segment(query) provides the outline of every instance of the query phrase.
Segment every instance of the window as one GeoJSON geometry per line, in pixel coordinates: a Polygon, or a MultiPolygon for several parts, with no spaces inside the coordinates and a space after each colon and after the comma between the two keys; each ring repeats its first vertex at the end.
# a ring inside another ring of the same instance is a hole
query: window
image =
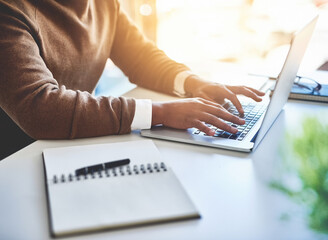
{"type": "Polygon", "coordinates": [[[327,0],[201,0],[121,0],[123,7],[144,33],[172,58],[177,61],[187,64],[193,71],[207,79],[214,80],[224,72],[234,72],[237,65],[239,73],[250,72],[273,75],[280,71],[283,61],[288,50],[292,32],[298,29],[302,23],[319,10],[321,16],[318,23],[317,34],[313,37],[316,44],[310,46],[311,57],[305,57],[304,70],[313,70],[327,60],[328,44],[328,27],[327,22],[328,13],[327,0]]]}

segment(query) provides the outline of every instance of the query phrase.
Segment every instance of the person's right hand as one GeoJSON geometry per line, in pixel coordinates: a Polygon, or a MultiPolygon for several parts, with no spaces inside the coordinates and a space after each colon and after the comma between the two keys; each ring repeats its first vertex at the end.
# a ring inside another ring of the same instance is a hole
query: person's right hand
{"type": "Polygon", "coordinates": [[[188,98],[186,99],[165,102],[161,102],[153,103],[152,108],[153,112],[152,117],[152,125],[162,124],[165,126],[174,128],[179,129],[185,129],[194,127],[205,133],[210,136],[212,136],[216,133],[204,123],[210,124],[223,130],[234,134],[238,132],[237,128],[231,126],[227,124],[222,120],[226,120],[239,125],[245,124],[245,120],[244,120],[230,113],[223,107],[219,104],[211,101],[200,98],[188,98]]]}

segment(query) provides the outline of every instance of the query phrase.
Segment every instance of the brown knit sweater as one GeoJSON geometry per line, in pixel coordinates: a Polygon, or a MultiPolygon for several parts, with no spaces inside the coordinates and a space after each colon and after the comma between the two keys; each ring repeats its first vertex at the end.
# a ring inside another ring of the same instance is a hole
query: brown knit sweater
{"type": "Polygon", "coordinates": [[[146,88],[168,93],[173,93],[173,82],[176,74],[187,69],[184,65],[172,61],[161,51],[143,37],[138,30],[121,10],[118,1],[112,0],[0,0],[0,106],[27,134],[36,139],[64,139],[128,133],[134,116],[135,106],[134,99],[106,97],[96,98],[90,94],[95,87],[102,73],[107,59],[110,58],[129,77],[130,81],[146,88]]]}

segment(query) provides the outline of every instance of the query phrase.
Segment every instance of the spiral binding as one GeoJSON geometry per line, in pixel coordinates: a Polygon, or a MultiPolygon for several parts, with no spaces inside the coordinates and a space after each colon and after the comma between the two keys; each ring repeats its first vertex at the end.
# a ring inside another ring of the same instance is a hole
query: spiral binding
{"type": "Polygon", "coordinates": [[[54,184],[64,183],[76,181],[81,181],[90,179],[103,178],[116,177],[132,175],[152,174],[153,173],[163,172],[167,171],[167,169],[166,165],[162,162],[159,163],[134,165],[132,167],[129,165],[103,170],[89,174],[77,176],[72,174],[68,174],[66,177],[64,174],[58,176],[54,175],[51,181],[54,184]]]}

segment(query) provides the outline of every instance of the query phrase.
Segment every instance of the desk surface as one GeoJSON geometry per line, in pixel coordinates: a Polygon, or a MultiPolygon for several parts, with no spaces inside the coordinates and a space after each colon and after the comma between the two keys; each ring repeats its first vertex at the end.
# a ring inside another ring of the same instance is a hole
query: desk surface
{"type": "MultiPolygon", "coordinates": [[[[154,141],[167,163],[171,166],[202,215],[201,219],[162,224],[119,230],[102,232],[73,237],[68,239],[212,239],[315,239],[328,239],[328,235],[321,235],[309,229],[301,213],[302,209],[281,193],[269,187],[268,184],[274,175],[280,158],[278,151],[286,129],[296,130],[300,128],[299,120],[304,116],[317,115],[328,115],[328,108],[326,104],[304,102],[298,101],[289,101],[256,151],[250,154],[158,140],[154,141]],[[285,215],[290,213],[290,217],[286,219],[285,215]]],[[[102,137],[87,139],[52,141],[38,141],[0,162],[0,239],[50,239],[43,167],[41,153],[44,148],[126,141],[143,139],[137,131],[127,135],[102,137]]],[[[144,96],[146,92],[152,99],[161,100],[168,97],[140,89],[135,89],[126,96],[144,96]]]]}

